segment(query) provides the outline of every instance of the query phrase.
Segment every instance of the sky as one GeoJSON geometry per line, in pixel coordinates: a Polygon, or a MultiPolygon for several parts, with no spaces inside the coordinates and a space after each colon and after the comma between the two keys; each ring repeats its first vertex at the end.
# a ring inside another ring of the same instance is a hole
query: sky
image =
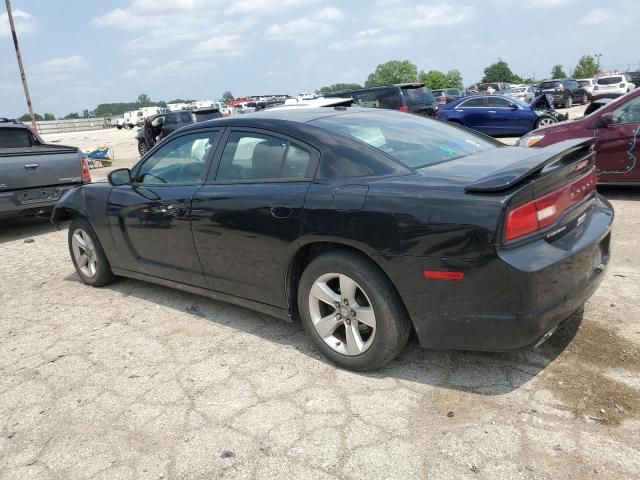
{"type": "MultiPolygon", "coordinates": [[[[58,116],[93,108],[100,103],[134,101],[139,93],[146,93],[154,100],[170,100],[176,98],[217,99],[228,89],[236,96],[307,92],[338,82],[363,82],[378,64],[395,59],[408,59],[424,71],[459,69],[467,86],[480,80],[485,67],[500,58],[508,62],[515,74],[541,79],[548,76],[554,64],[562,64],[568,72],[583,54],[600,54],[603,70],[640,69],[637,33],[640,17],[637,0],[350,0],[11,0],[35,112],[50,112],[58,116]]],[[[17,117],[27,110],[3,1],[0,5],[0,116],[17,117]]]]}

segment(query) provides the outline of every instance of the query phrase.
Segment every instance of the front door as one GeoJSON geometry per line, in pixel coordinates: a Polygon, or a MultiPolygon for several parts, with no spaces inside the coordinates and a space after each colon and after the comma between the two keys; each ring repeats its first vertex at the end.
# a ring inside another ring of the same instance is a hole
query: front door
{"type": "Polygon", "coordinates": [[[640,96],[636,96],[613,110],[613,123],[606,128],[600,128],[596,131],[597,139],[597,168],[600,182],[631,182],[636,183],[640,182],[640,96]]]}
{"type": "Polygon", "coordinates": [[[287,266],[298,246],[302,223],[305,198],[317,165],[318,155],[314,149],[288,138],[256,130],[235,129],[229,133],[216,170],[212,169],[208,183],[198,191],[193,200],[193,232],[195,245],[209,286],[213,290],[279,307],[287,307],[286,288],[287,266]]]}
{"type": "Polygon", "coordinates": [[[204,276],[195,251],[191,229],[191,203],[194,195],[204,182],[211,156],[220,136],[220,130],[210,130],[177,136],[155,151],[132,171],[132,184],[116,187],[111,192],[108,203],[108,218],[114,241],[122,254],[117,266],[126,269],[197,286],[205,286],[204,276]]]}

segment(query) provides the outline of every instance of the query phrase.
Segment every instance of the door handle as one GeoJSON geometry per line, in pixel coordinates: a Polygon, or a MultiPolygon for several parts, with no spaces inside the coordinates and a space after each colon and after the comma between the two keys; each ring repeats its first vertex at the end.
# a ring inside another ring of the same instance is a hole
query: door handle
{"type": "Polygon", "coordinates": [[[39,167],[39,164],[35,163],[31,163],[33,164],[26,164],[24,165],[25,169],[35,169],[39,167]]]}
{"type": "Polygon", "coordinates": [[[289,205],[272,205],[270,208],[271,215],[275,218],[283,219],[287,218],[291,215],[292,211],[292,207],[289,205]]]}

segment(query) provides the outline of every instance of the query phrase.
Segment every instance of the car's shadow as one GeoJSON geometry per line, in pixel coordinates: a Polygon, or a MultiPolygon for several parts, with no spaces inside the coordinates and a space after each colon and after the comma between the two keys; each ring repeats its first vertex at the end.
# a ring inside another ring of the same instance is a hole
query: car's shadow
{"type": "MultiPolygon", "coordinates": [[[[360,374],[372,378],[391,378],[484,395],[502,395],[517,389],[534,378],[552,362],[567,346],[574,336],[583,318],[577,314],[543,345],[539,349],[505,353],[494,353],[426,350],[419,347],[414,335],[407,346],[396,359],[379,371],[360,374]]],[[[132,297],[131,310],[144,307],[136,307],[136,299],[174,309],[182,313],[186,312],[213,323],[221,324],[245,333],[257,336],[268,341],[292,347],[320,362],[331,364],[319,352],[307,337],[300,323],[289,323],[239,307],[140,281],[128,279],[120,279],[106,288],[123,297],[132,297]]],[[[80,282],[79,277],[75,273],[67,277],[67,281],[80,282]]]]}
{"type": "Polygon", "coordinates": [[[46,234],[57,230],[57,227],[50,222],[48,217],[16,217],[18,218],[0,219],[0,244],[18,240],[24,240],[46,234]]]}
{"type": "Polygon", "coordinates": [[[640,186],[603,186],[598,186],[598,191],[601,195],[610,200],[640,200],[640,186]]]}

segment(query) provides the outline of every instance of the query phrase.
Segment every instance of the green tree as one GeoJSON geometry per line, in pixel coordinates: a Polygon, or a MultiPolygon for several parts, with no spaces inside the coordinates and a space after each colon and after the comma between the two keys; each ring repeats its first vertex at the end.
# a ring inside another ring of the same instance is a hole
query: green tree
{"type": "Polygon", "coordinates": [[[44,113],[43,116],[43,120],[48,121],[50,121],[55,120],[55,116],[51,113],[44,113]]]}
{"type": "Polygon", "coordinates": [[[432,70],[428,72],[421,71],[418,76],[418,81],[425,84],[429,89],[442,89],[448,87],[448,82],[447,75],[440,71],[432,70]]]}
{"type": "Polygon", "coordinates": [[[362,88],[361,84],[355,83],[338,83],[327,86],[321,87],[317,92],[321,94],[334,92],[338,91],[358,89],[362,88]]]}
{"type": "Polygon", "coordinates": [[[516,78],[520,78],[513,73],[509,67],[508,63],[499,58],[497,62],[485,68],[484,72],[484,76],[481,82],[501,82],[516,83],[516,78]]]}
{"type": "Polygon", "coordinates": [[[378,65],[375,70],[368,77],[365,83],[365,87],[369,87],[394,84],[399,83],[417,82],[418,71],[417,66],[408,60],[394,60],[378,65]]]}
{"type": "Polygon", "coordinates": [[[464,88],[462,74],[456,69],[452,69],[454,70],[450,70],[446,73],[447,81],[447,88],[457,88],[461,89],[464,88]]]}
{"type": "Polygon", "coordinates": [[[573,74],[574,78],[588,78],[595,77],[599,72],[599,66],[594,57],[590,55],[585,55],[581,57],[576,66],[573,74]]]}
{"type": "Polygon", "coordinates": [[[137,99],[137,103],[140,107],[144,107],[151,106],[152,102],[150,98],[147,94],[141,93],[143,94],[138,95],[137,99]]]}
{"type": "Polygon", "coordinates": [[[235,100],[234,96],[233,95],[230,91],[225,91],[222,95],[222,101],[226,103],[227,102],[235,100]]]}
{"type": "Polygon", "coordinates": [[[63,119],[67,120],[72,119],[79,119],[80,117],[80,115],[79,114],[74,112],[75,113],[70,113],[64,116],[63,119]]]}
{"type": "MultiPolygon", "coordinates": [[[[31,117],[29,113],[25,113],[18,118],[19,121],[23,122],[27,122],[31,121],[31,117]]],[[[35,120],[37,121],[41,121],[44,119],[43,118],[40,114],[36,113],[34,113],[35,120]]]]}
{"type": "Polygon", "coordinates": [[[551,71],[551,78],[563,78],[567,77],[567,75],[563,69],[562,65],[557,64],[559,65],[554,65],[551,71]]]}
{"type": "Polygon", "coordinates": [[[164,103],[166,107],[166,104],[169,103],[171,104],[176,103],[191,103],[195,101],[196,100],[190,99],[185,99],[177,98],[168,102],[159,102],[158,101],[158,106],[162,106],[159,104],[164,103]]]}

